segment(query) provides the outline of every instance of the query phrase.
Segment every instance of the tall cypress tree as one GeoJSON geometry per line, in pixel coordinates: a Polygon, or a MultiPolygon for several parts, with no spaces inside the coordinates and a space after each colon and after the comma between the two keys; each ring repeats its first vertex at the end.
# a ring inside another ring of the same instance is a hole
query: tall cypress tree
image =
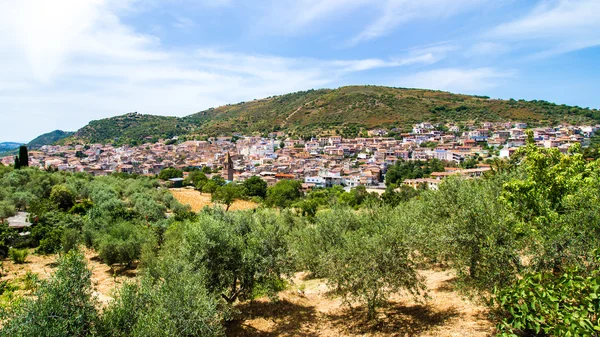
{"type": "Polygon", "coordinates": [[[29,166],[28,151],[26,146],[25,145],[21,145],[19,149],[19,166],[22,167],[27,167],[29,166]]]}
{"type": "Polygon", "coordinates": [[[15,169],[19,169],[20,167],[20,165],[19,156],[15,156],[14,161],[14,167],[15,169]]]}

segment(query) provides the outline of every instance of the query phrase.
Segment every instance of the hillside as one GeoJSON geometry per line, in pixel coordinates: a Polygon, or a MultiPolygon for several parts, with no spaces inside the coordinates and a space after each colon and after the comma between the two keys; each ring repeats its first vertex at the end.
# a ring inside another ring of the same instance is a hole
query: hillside
{"type": "Polygon", "coordinates": [[[554,125],[562,123],[600,123],[600,110],[553,104],[545,101],[503,100],[491,99],[484,96],[470,96],[439,91],[371,86],[349,86],[336,89],[309,90],[213,108],[181,118],[144,115],[133,113],[92,122],[74,135],[74,139],[103,143],[132,144],[180,135],[206,136],[230,135],[235,132],[265,134],[272,131],[286,131],[295,136],[307,136],[335,130],[347,137],[357,136],[361,130],[380,127],[408,130],[412,124],[423,121],[442,122],[521,121],[533,126],[540,125],[554,125]]]}
{"type": "Polygon", "coordinates": [[[42,146],[52,144],[72,135],[73,135],[73,132],[68,132],[60,130],[54,130],[54,131],[38,136],[26,145],[30,148],[37,148],[42,146]]]}
{"type": "Polygon", "coordinates": [[[184,122],[181,118],[149,115],[134,113],[130,113],[120,116],[99,120],[92,121],[86,126],[82,128],[75,133],[73,138],[91,143],[137,144],[146,141],[155,142],[160,138],[169,138],[189,132],[192,130],[189,124],[184,122]]]}
{"type": "Polygon", "coordinates": [[[20,145],[22,145],[22,143],[12,142],[4,142],[0,143],[0,152],[8,151],[13,150],[19,148],[20,145]]]}

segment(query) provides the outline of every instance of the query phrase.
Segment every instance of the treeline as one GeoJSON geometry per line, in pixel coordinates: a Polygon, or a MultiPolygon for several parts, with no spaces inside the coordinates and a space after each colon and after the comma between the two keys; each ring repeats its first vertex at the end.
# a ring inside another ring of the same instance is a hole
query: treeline
{"type": "MultiPolygon", "coordinates": [[[[86,244],[86,228],[96,233],[90,236],[92,247],[102,241],[103,235],[112,235],[110,228],[123,222],[135,225],[144,239],[140,246],[141,276],[138,281],[124,285],[110,304],[101,312],[91,293],[89,276],[80,253],[73,249],[65,255],[52,279],[39,285],[36,297],[20,302],[5,313],[1,335],[12,336],[50,335],[171,336],[218,336],[224,334],[224,323],[232,317],[233,303],[266,296],[276,299],[277,292],[285,288],[293,272],[308,271],[314,276],[325,278],[334,293],[365,307],[368,319],[377,319],[377,308],[386,302],[391,292],[406,291],[419,298],[428,292],[418,270],[441,266],[455,271],[458,288],[482,300],[490,307],[498,326],[498,333],[507,336],[563,336],[596,335],[600,328],[600,258],[600,162],[586,160],[577,146],[567,155],[555,149],[540,149],[531,141],[507,163],[495,163],[491,174],[481,179],[448,178],[437,191],[425,190],[405,197],[394,207],[363,194],[363,207],[353,207],[343,199],[350,197],[336,189],[316,190],[288,205],[274,205],[240,213],[211,208],[196,215],[182,210],[168,220],[142,216],[130,202],[138,199],[126,188],[137,181],[112,177],[104,178],[117,193],[112,202],[122,202],[131,218],[98,206],[102,199],[90,194],[93,206],[82,215],[82,235],[86,244]],[[301,205],[312,200],[320,205],[314,212],[307,212],[301,205]]],[[[60,180],[59,185],[69,185],[74,176],[49,176],[60,180]]],[[[101,178],[89,178],[90,184],[83,183],[76,191],[84,191],[101,178]]],[[[24,174],[5,168],[2,179],[24,174]]],[[[154,187],[139,193],[162,193],[154,187]]],[[[57,204],[54,210],[64,213],[57,204]]],[[[27,181],[13,186],[29,185],[27,181]]]]}

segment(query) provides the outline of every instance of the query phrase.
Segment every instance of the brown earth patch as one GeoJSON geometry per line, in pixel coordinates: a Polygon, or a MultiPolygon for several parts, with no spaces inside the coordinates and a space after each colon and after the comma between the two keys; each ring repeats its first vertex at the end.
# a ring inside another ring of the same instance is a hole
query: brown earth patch
{"type": "MultiPolygon", "coordinates": [[[[94,289],[94,293],[103,306],[112,299],[113,292],[125,281],[134,278],[137,274],[137,268],[125,269],[118,267],[113,268],[103,263],[95,251],[82,247],[87,263],[88,268],[92,271],[91,281],[94,289]]],[[[57,263],[58,255],[42,255],[34,254],[32,248],[25,264],[15,264],[11,259],[2,259],[3,267],[2,280],[14,281],[22,278],[28,271],[37,274],[41,280],[49,278],[57,267],[57,263]]]]}
{"type": "Polygon", "coordinates": [[[452,288],[453,274],[447,271],[422,271],[428,290],[428,300],[416,300],[409,295],[399,294],[392,295],[386,306],[378,309],[377,320],[367,322],[365,308],[355,303],[351,308],[344,304],[340,298],[331,296],[325,281],[321,279],[306,279],[306,273],[297,273],[293,280],[293,286],[279,295],[279,302],[273,303],[265,298],[236,305],[238,312],[232,321],[227,323],[227,336],[362,336],[470,336],[474,337],[494,335],[494,324],[488,319],[486,308],[463,297],[452,288]]]}
{"type": "MultiPolygon", "coordinates": [[[[211,201],[211,194],[207,193],[200,193],[200,192],[190,188],[173,188],[169,189],[173,195],[181,204],[191,205],[192,211],[197,212],[201,210],[206,206],[212,206],[223,207],[223,205],[216,204],[211,201]]],[[[241,200],[237,200],[230,206],[229,210],[233,211],[238,210],[245,210],[258,208],[259,204],[251,201],[241,200]]]]}

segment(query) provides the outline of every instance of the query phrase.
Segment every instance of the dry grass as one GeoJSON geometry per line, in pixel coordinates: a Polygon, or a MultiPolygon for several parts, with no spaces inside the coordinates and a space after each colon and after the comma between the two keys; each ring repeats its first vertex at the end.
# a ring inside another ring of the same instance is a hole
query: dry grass
{"type": "MultiPolygon", "coordinates": [[[[180,203],[190,205],[193,211],[197,212],[201,210],[206,206],[211,206],[215,205],[211,200],[211,195],[208,193],[200,193],[200,192],[190,188],[172,188],[170,190],[173,195],[180,203]]],[[[237,200],[230,206],[229,210],[235,211],[236,210],[245,210],[257,208],[259,206],[256,202],[241,200],[237,200]]],[[[223,205],[217,205],[221,207],[223,205]]]]}
{"type": "Polygon", "coordinates": [[[266,298],[250,303],[238,304],[239,313],[235,320],[227,324],[227,336],[391,336],[493,336],[495,327],[487,318],[487,312],[485,308],[461,297],[452,287],[453,274],[445,271],[423,271],[429,290],[430,299],[422,303],[415,301],[412,297],[400,294],[392,296],[387,305],[378,310],[378,320],[371,322],[365,321],[365,309],[357,305],[350,309],[338,298],[332,298],[327,295],[329,291],[323,280],[314,279],[307,280],[304,273],[297,273],[292,288],[280,294],[280,302],[271,304],[266,298]]]}
{"type": "MultiPolygon", "coordinates": [[[[93,250],[82,248],[85,256],[88,267],[92,272],[92,284],[94,288],[94,293],[103,305],[112,299],[113,291],[121,285],[125,280],[130,279],[136,276],[137,270],[133,269],[125,270],[113,269],[101,261],[93,250]]],[[[34,254],[32,249],[24,264],[14,264],[10,259],[3,259],[4,270],[2,280],[13,280],[21,278],[29,271],[36,274],[42,279],[49,278],[56,268],[58,255],[40,255],[34,254]]]]}

